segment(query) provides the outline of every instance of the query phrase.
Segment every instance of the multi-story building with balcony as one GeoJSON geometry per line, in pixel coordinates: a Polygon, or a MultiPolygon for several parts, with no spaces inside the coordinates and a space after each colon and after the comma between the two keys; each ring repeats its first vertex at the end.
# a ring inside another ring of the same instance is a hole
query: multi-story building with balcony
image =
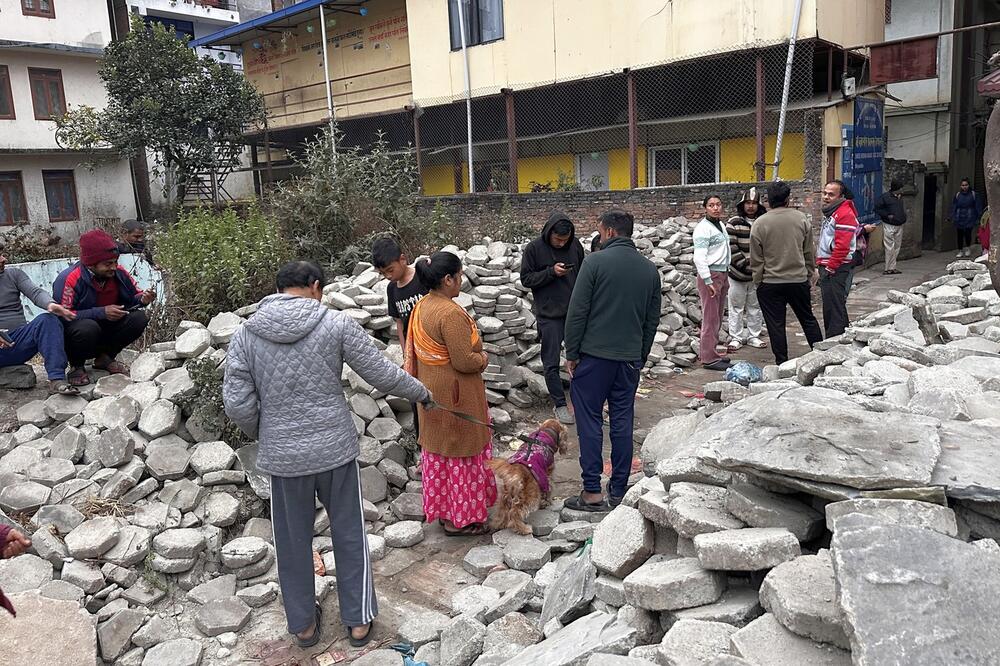
{"type": "MultiPolygon", "coordinates": [[[[588,190],[630,193],[628,201],[699,201],[704,187],[764,181],[775,176],[803,183],[815,195],[823,178],[842,176],[846,126],[856,122],[855,94],[879,95],[865,86],[866,55],[853,47],[883,40],[885,0],[740,0],[708,2],[697,0],[534,0],[275,0],[274,12],[194,41],[194,45],[242,48],[246,75],[265,97],[269,116],[267,131],[247,137],[259,147],[254,153],[259,181],[282,178],[295,170],[286,158],[330,120],[337,120],[343,145],[368,145],[380,133],[395,149],[415,149],[424,193],[438,197],[466,193],[506,193],[512,202],[534,193],[588,190]],[[794,56],[788,60],[790,34],[796,38],[794,56]]],[[[626,200],[614,193],[599,204],[626,200]]],[[[669,207],[650,207],[651,217],[669,207]]]]}
{"type": "Polygon", "coordinates": [[[52,223],[64,238],[72,238],[99,218],[124,218],[136,216],[136,206],[129,163],[111,154],[83,154],[61,148],[56,141],[54,119],[71,107],[83,104],[101,108],[107,101],[98,73],[98,59],[113,35],[106,0],[8,0],[0,5],[0,183],[0,228],[20,222],[52,223]]]}

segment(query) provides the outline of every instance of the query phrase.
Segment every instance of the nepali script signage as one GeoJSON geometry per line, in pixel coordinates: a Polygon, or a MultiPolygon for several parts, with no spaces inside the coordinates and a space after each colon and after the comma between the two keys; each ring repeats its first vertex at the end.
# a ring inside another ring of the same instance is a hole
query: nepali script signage
{"type": "Polygon", "coordinates": [[[884,102],[880,99],[857,97],[855,101],[854,124],[853,172],[860,172],[881,171],[884,158],[884,143],[883,122],[884,102]]]}
{"type": "Polygon", "coordinates": [[[857,97],[855,101],[854,123],[843,127],[843,141],[842,178],[854,194],[854,202],[858,212],[859,220],[862,224],[876,223],[877,219],[874,208],[877,198],[882,195],[884,151],[883,118],[884,105],[881,99],[857,97]]]}

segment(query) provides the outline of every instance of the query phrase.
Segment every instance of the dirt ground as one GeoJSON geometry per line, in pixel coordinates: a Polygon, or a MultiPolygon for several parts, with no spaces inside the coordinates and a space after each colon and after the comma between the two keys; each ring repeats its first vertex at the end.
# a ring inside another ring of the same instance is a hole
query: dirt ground
{"type": "MultiPolygon", "coordinates": [[[[470,547],[491,543],[490,536],[474,538],[448,538],[437,524],[425,528],[426,539],[410,549],[390,549],[387,557],[375,564],[380,613],[376,626],[376,637],[369,649],[395,643],[397,629],[405,620],[427,609],[448,613],[451,596],[465,586],[479,582],[462,569],[462,559],[470,547]]],[[[216,647],[206,651],[205,664],[262,664],[266,666],[324,666],[353,662],[361,653],[348,647],[345,632],[337,616],[336,590],[332,589],[324,602],[323,640],[307,653],[292,647],[285,631],[283,614],[280,604],[275,603],[254,612],[252,621],[240,634],[240,641],[229,656],[219,658],[216,647]]],[[[901,275],[883,277],[881,264],[859,272],[849,302],[849,310],[854,319],[875,310],[890,289],[905,290],[914,285],[943,274],[946,265],[955,259],[949,253],[925,253],[921,258],[900,263],[901,275]]],[[[643,382],[636,400],[636,431],[647,431],[660,420],[685,407],[693,394],[700,393],[704,383],[722,378],[719,373],[696,368],[660,380],[643,382]]],[[[574,429],[571,453],[558,460],[553,481],[553,497],[557,499],[575,494],[580,488],[578,456],[574,429]]],[[[42,385],[31,391],[0,391],[0,432],[16,427],[15,411],[20,404],[46,396],[42,385]]],[[[808,348],[800,328],[790,314],[789,350],[792,357],[805,353],[808,348]]],[[[770,351],[745,348],[732,355],[762,366],[774,362],[770,351]]],[[[197,635],[190,618],[180,614],[180,606],[167,600],[166,610],[175,609],[177,621],[184,631],[197,635]]],[[[536,422],[549,417],[550,411],[540,408],[531,413],[536,422]]],[[[818,291],[814,296],[814,311],[820,316],[818,291]]]]}

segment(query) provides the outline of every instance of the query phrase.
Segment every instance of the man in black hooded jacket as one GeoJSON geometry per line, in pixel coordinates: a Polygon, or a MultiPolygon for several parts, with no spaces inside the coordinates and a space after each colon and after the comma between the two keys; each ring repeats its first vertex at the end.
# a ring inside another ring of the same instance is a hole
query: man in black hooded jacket
{"type": "Polygon", "coordinates": [[[568,409],[560,372],[560,352],[564,337],[566,314],[578,271],[584,258],[584,249],[575,235],[575,228],[569,217],[561,211],[553,211],[545,225],[539,238],[533,240],[523,250],[520,274],[522,284],[533,291],[533,311],[536,317],[547,389],[553,401],[556,416],[563,424],[573,424],[573,418],[568,409]]]}

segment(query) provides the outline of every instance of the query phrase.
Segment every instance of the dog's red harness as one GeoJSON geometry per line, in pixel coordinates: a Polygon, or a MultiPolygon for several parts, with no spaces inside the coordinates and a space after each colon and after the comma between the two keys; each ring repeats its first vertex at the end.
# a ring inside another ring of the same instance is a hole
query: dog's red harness
{"type": "Polygon", "coordinates": [[[512,464],[520,464],[527,467],[538,484],[543,494],[548,494],[549,488],[548,470],[553,464],[558,444],[556,437],[547,429],[541,429],[524,438],[525,442],[507,461],[512,464]]]}

